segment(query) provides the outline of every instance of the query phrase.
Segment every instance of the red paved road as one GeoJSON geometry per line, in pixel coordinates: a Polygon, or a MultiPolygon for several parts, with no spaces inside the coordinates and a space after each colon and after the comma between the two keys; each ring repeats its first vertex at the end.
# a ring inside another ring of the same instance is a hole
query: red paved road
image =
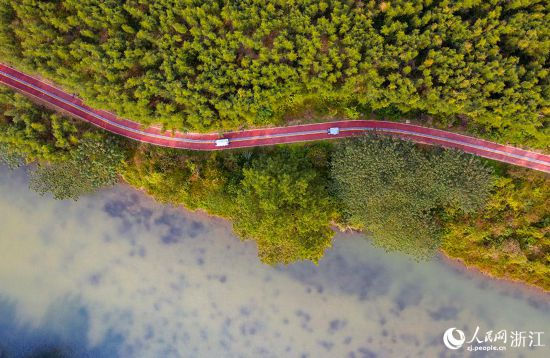
{"type": "Polygon", "coordinates": [[[164,132],[154,127],[143,127],[138,123],[120,118],[111,113],[86,106],[82,101],[58,88],[0,63],[0,82],[19,91],[48,103],[70,114],[114,133],[136,140],[162,146],[195,150],[217,150],[261,146],[348,137],[369,131],[375,131],[394,135],[420,143],[458,149],[468,153],[503,162],[550,173],[550,156],[450,132],[408,124],[393,122],[365,120],[342,121],[294,126],[247,130],[235,132],[202,134],[175,132],[176,133],[164,132]],[[216,147],[215,139],[229,138],[229,145],[224,147],[216,147]],[[330,135],[327,130],[332,127],[338,127],[341,132],[336,135],[330,135]]]}

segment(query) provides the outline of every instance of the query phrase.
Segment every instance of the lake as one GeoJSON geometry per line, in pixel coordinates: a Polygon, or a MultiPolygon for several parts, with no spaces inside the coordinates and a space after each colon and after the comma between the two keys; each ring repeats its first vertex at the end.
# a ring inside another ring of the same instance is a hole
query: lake
{"type": "MultiPolygon", "coordinates": [[[[477,352],[474,356],[550,357],[550,296],[531,290],[466,272],[436,258],[430,262],[416,263],[399,254],[389,254],[370,245],[368,240],[357,234],[338,234],[332,247],[318,266],[306,262],[272,268],[258,262],[254,242],[241,242],[232,234],[230,222],[159,204],[128,186],[121,185],[77,201],[56,201],[29,191],[25,169],[13,171],[0,167],[0,357],[62,356],[73,357],[446,357],[470,355],[464,347],[453,351],[443,344],[443,333],[453,326],[463,331],[469,341],[478,326],[480,339],[490,330],[538,332],[545,347],[511,347],[509,334],[506,351],[477,352]]],[[[528,346],[533,334],[523,343],[528,346]]]]}

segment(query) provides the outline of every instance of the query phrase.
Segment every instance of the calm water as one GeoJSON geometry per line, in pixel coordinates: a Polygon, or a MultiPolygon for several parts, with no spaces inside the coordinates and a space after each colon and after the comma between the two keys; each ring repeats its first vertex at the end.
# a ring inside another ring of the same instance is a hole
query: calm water
{"type": "MultiPolygon", "coordinates": [[[[157,204],[128,187],[122,186],[76,202],[59,202],[28,192],[24,170],[12,172],[0,167],[0,353],[0,357],[25,357],[41,352],[60,352],[72,357],[375,357],[422,357],[453,356],[442,342],[442,333],[449,327],[461,328],[469,338],[478,325],[481,332],[504,329],[546,332],[542,337],[546,348],[506,350],[508,356],[550,356],[550,297],[458,271],[439,261],[416,264],[399,255],[382,253],[357,235],[338,235],[333,247],[318,266],[306,263],[274,268],[258,264],[254,243],[241,243],[232,235],[230,225],[221,220],[157,204]]],[[[461,356],[468,352],[454,351],[454,356],[461,356]]]]}

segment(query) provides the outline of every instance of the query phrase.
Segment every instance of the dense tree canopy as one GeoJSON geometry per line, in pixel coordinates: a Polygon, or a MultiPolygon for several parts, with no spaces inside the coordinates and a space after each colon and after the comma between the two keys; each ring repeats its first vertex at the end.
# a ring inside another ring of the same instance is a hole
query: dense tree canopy
{"type": "Polygon", "coordinates": [[[167,203],[182,204],[191,209],[201,208],[219,216],[231,216],[233,201],[227,194],[230,186],[239,182],[243,164],[243,156],[234,152],[214,152],[210,153],[185,151],[172,149],[141,145],[124,168],[122,172],[124,179],[134,186],[144,189],[158,200],[167,203]]]}
{"type": "Polygon", "coordinates": [[[335,150],[332,165],[332,175],[335,185],[335,193],[343,203],[344,211],[352,225],[363,227],[372,233],[374,242],[389,250],[399,250],[423,258],[431,255],[440,244],[441,230],[435,211],[443,209],[472,212],[482,206],[489,193],[491,181],[490,172],[477,160],[470,156],[454,151],[423,151],[412,143],[381,137],[369,136],[342,142],[335,150]]]}
{"type": "Polygon", "coordinates": [[[508,176],[499,177],[492,195],[485,208],[478,213],[458,216],[448,223],[443,245],[443,250],[451,256],[459,258],[469,265],[475,265],[485,272],[501,277],[523,280],[550,290],[550,177],[542,173],[515,168],[509,170],[508,176]]]}
{"type": "Polygon", "coordinates": [[[71,152],[69,160],[51,164],[41,164],[31,172],[30,188],[41,194],[51,193],[55,199],[76,199],[85,194],[90,194],[98,189],[116,184],[118,180],[117,174],[124,158],[124,153],[115,141],[110,138],[104,139],[100,137],[88,136],[81,140],[78,146],[71,152]]]}
{"type": "Polygon", "coordinates": [[[226,217],[233,221],[235,233],[243,239],[256,240],[260,257],[266,264],[287,263],[305,259],[317,262],[327,247],[333,234],[329,226],[335,210],[329,198],[327,170],[328,164],[327,145],[313,145],[307,147],[297,146],[289,148],[270,148],[245,151],[210,153],[194,153],[162,148],[141,147],[123,170],[123,177],[134,185],[144,189],[158,199],[166,202],[183,204],[187,207],[205,209],[210,213],[226,217]]]}
{"type": "Polygon", "coordinates": [[[319,173],[305,156],[306,150],[284,150],[276,154],[253,161],[251,166],[243,170],[243,178],[235,196],[236,212],[233,219],[235,231],[244,239],[254,239],[258,244],[259,258],[266,263],[291,263],[301,259],[306,259],[316,262],[322,257],[326,248],[330,246],[333,233],[329,226],[332,212],[327,189],[326,178],[321,177],[319,173]]]}
{"type": "Polygon", "coordinates": [[[483,211],[475,211],[487,194],[487,171],[476,161],[452,151],[414,147],[410,144],[372,137],[369,142],[349,142],[334,146],[329,143],[322,143],[208,153],[191,152],[112,140],[90,127],[63,117],[52,120],[53,112],[9,91],[0,90],[0,161],[16,166],[22,157],[28,161],[37,160],[42,164],[32,174],[31,186],[42,193],[49,192],[58,198],[74,198],[115,182],[117,170],[131,184],[146,191],[160,201],[196,208],[234,220],[236,232],[244,238],[257,240],[260,257],[267,263],[290,262],[306,259],[317,261],[330,244],[329,222],[342,226],[380,230],[374,240],[385,247],[401,249],[423,257],[438,245],[440,233],[444,231],[443,249],[447,253],[496,276],[516,278],[548,289],[549,221],[548,214],[550,185],[544,174],[497,165],[496,185],[483,211]],[[127,159],[122,166],[119,144],[123,144],[127,159]],[[335,156],[331,184],[329,176],[331,156],[335,156]],[[59,131],[59,122],[67,129],[59,131]]]}
{"type": "Polygon", "coordinates": [[[40,163],[31,173],[31,188],[42,194],[49,192],[57,199],[77,198],[81,195],[90,193],[101,187],[115,184],[117,180],[117,173],[125,153],[114,138],[106,133],[96,131],[83,122],[59,115],[43,107],[37,106],[25,97],[0,86],[0,160],[13,168],[23,161],[40,163]]]}
{"type": "Polygon", "coordinates": [[[182,0],[65,0],[55,1],[23,0],[0,0],[0,58],[39,72],[71,88],[92,104],[111,109],[145,123],[158,122],[170,128],[207,130],[276,123],[289,111],[314,103],[339,103],[354,112],[353,108],[431,114],[439,123],[468,122],[470,128],[499,140],[545,148],[549,145],[548,118],[550,111],[548,56],[550,49],[550,17],[545,0],[474,0],[464,1],[400,0],[390,1],[246,0],[214,1],[182,0]]]}
{"type": "Polygon", "coordinates": [[[13,157],[14,155],[24,157],[27,161],[40,160],[61,160],[67,157],[69,151],[77,145],[80,134],[78,130],[87,127],[80,121],[75,121],[38,107],[25,97],[0,86],[0,142],[4,152],[8,153],[13,157]]]}

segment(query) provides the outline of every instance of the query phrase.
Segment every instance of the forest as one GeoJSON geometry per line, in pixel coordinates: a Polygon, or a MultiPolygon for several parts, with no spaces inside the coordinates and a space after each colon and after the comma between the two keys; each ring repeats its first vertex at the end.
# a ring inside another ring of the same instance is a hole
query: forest
{"type": "Polygon", "coordinates": [[[285,123],[288,119],[300,120],[300,113],[311,111],[349,118],[392,115],[412,118],[435,126],[452,127],[501,142],[546,149],[550,143],[549,121],[550,95],[548,63],[550,50],[550,16],[545,0],[463,0],[459,1],[409,0],[382,1],[254,0],[205,1],[189,0],[69,0],[49,1],[27,0],[0,0],[0,60],[54,80],[85,99],[90,105],[110,110],[146,124],[157,123],[168,129],[191,131],[215,131],[285,123]]]}
{"type": "MultiPolygon", "coordinates": [[[[0,0],[0,61],[55,82],[97,108],[107,109],[138,122],[186,131],[218,131],[345,118],[408,119],[424,125],[438,127],[547,152],[550,144],[550,87],[549,83],[550,13],[545,0],[401,0],[389,1],[239,0],[213,1],[183,0],[0,0]]],[[[366,136],[347,140],[205,153],[154,147],[120,138],[31,102],[21,95],[0,86],[0,161],[10,167],[29,164],[30,189],[57,199],[74,200],[123,180],[163,202],[228,218],[237,237],[257,243],[259,260],[272,266],[304,260],[320,263],[337,230],[361,230],[377,246],[409,255],[413,260],[426,260],[441,252],[494,276],[520,280],[550,291],[550,179],[544,174],[503,165],[455,151],[422,146],[381,136],[366,136]]]]}
{"type": "Polygon", "coordinates": [[[114,184],[122,179],[161,202],[200,210],[229,219],[238,238],[256,241],[260,261],[273,265],[308,260],[319,263],[338,230],[362,230],[374,244],[389,251],[400,251],[415,260],[429,260],[440,250],[494,276],[520,280],[550,290],[550,240],[550,179],[544,174],[483,160],[455,151],[419,146],[412,143],[381,136],[367,136],[341,141],[216,152],[195,152],[156,147],[119,138],[80,122],[54,113],[7,89],[0,87],[0,162],[13,167],[27,163],[35,163],[28,167],[31,189],[58,199],[75,199],[114,184]]]}

